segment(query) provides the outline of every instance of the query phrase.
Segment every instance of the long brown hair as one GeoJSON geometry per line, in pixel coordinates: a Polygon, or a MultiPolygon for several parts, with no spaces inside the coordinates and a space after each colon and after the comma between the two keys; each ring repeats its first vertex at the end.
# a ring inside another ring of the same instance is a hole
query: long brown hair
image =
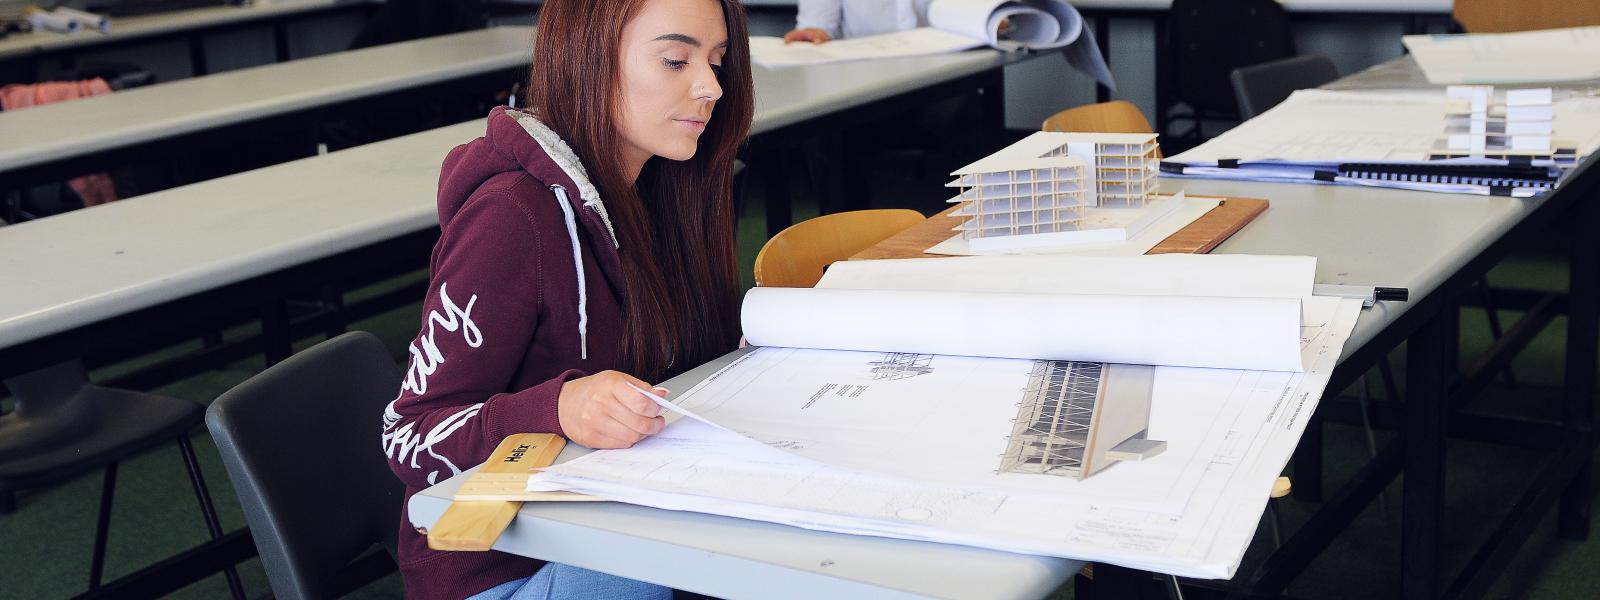
{"type": "Polygon", "coordinates": [[[734,348],[738,338],[738,277],[733,236],[735,225],[732,186],[733,161],[747,134],[754,111],[746,15],[738,0],[720,0],[729,38],[719,80],[723,90],[690,161],[651,158],[632,187],[622,171],[619,131],[613,115],[620,100],[620,33],[647,0],[547,0],[542,7],[526,104],[574,149],[601,193],[619,241],[625,284],[624,322],[621,356],[624,368],[647,381],[657,381],[705,362],[734,348]]]}

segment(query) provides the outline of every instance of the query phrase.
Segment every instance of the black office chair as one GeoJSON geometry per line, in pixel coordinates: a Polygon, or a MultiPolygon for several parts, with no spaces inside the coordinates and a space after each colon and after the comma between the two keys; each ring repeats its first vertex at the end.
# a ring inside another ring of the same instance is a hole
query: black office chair
{"type": "Polygon", "coordinates": [[[219,397],[210,407],[205,418],[238,495],[275,596],[281,599],[337,598],[395,569],[394,554],[403,495],[402,483],[389,471],[380,443],[380,421],[385,405],[395,397],[403,374],[383,344],[371,333],[353,332],[336,337],[278,363],[219,397]]]}
{"type": "MultiPolygon", "coordinates": [[[[118,463],[148,449],[176,441],[182,454],[211,539],[219,539],[222,534],[214,506],[204,482],[188,434],[201,422],[203,407],[193,402],[147,393],[101,387],[90,383],[81,361],[71,361],[10,378],[3,382],[14,398],[16,409],[0,416],[0,515],[16,510],[13,493],[52,485],[104,467],[104,474],[89,577],[89,590],[100,589],[118,463]]],[[[244,599],[242,586],[233,566],[225,569],[233,598],[244,599]]]]}
{"type": "Polygon", "coordinates": [[[1315,88],[1335,80],[1339,77],[1338,70],[1327,56],[1312,54],[1292,57],[1234,69],[1229,76],[1237,103],[1240,118],[1247,120],[1271,108],[1289,97],[1295,90],[1315,88]]]}
{"type": "Polygon", "coordinates": [[[1181,146],[1167,149],[1173,154],[1204,139],[1202,125],[1207,121],[1233,121],[1238,119],[1236,102],[1227,81],[1229,74],[1238,67],[1280,59],[1294,54],[1288,19],[1284,9],[1273,0],[1174,0],[1168,14],[1166,34],[1167,44],[1162,73],[1158,73],[1160,94],[1157,110],[1157,132],[1163,136],[1163,147],[1182,140],[1181,146]],[[1168,129],[1177,121],[1192,121],[1195,125],[1181,136],[1170,136],[1168,129]],[[1177,108],[1181,103],[1187,110],[1177,108]]]}

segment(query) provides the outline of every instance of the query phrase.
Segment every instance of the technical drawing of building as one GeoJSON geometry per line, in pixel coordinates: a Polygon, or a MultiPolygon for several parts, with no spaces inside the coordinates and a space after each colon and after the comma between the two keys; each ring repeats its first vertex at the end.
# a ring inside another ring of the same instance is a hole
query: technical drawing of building
{"type": "Polygon", "coordinates": [[[1155,134],[1069,133],[1039,132],[952,173],[957,178],[946,186],[961,189],[958,195],[948,201],[963,204],[952,215],[968,218],[956,228],[976,248],[986,244],[980,240],[1082,231],[1089,207],[1143,207],[1154,192],[1158,162],[1155,134]]]}
{"type": "Polygon", "coordinates": [[[1148,366],[1065,361],[1035,361],[999,469],[1003,473],[1046,474],[1083,479],[1119,460],[1140,460],[1164,451],[1165,443],[1146,439],[1155,368],[1148,366]]]}
{"type": "Polygon", "coordinates": [[[882,359],[868,362],[874,380],[901,380],[933,372],[932,361],[934,355],[909,353],[890,352],[884,354],[882,359]]]}

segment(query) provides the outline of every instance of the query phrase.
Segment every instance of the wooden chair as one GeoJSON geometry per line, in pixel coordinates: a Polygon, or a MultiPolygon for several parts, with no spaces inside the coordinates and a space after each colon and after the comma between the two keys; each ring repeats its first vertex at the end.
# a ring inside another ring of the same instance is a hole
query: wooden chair
{"type": "Polygon", "coordinates": [[[1136,105],[1124,100],[1113,101],[1079,106],[1058,112],[1046,119],[1041,127],[1042,131],[1059,132],[1141,133],[1153,133],[1151,125],[1136,105]]]}
{"type": "MultiPolygon", "coordinates": [[[[1058,132],[1135,133],[1154,133],[1149,122],[1137,106],[1125,100],[1115,100],[1107,102],[1085,105],[1067,109],[1056,113],[1045,120],[1041,127],[1041,131],[1058,132]]],[[[1164,156],[1158,146],[1157,158],[1164,156]]]]}
{"type": "Polygon", "coordinates": [[[904,209],[876,209],[844,212],[821,216],[788,227],[770,239],[759,252],[754,265],[754,274],[758,287],[812,287],[820,280],[827,265],[847,258],[891,236],[924,220],[924,216],[916,211],[904,209]]]}
{"type": "Polygon", "coordinates": [[[1466,31],[1473,33],[1496,33],[1596,25],[1600,25],[1600,3],[1590,2],[1573,2],[1569,0],[1454,0],[1453,17],[1466,31]]]}

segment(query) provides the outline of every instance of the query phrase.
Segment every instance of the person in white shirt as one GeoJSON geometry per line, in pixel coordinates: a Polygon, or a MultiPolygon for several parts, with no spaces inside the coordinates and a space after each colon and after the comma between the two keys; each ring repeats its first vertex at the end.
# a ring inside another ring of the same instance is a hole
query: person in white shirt
{"type": "Polygon", "coordinates": [[[928,8],[933,0],[798,0],[798,12],[796,28],[784,36],[786,42],[802,41],[820,43],[834,39],[865,36],[902,31],[928,25],[928,8]]]}

